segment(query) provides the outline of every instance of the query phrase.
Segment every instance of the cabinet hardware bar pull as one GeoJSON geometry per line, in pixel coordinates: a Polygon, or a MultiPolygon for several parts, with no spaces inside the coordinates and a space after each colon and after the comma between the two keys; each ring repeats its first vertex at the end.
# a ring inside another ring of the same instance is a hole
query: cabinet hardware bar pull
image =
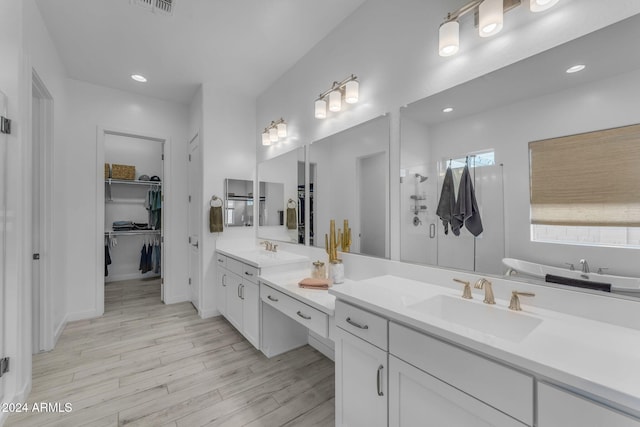
{"type": "Polygon", "coordinates": [[[297,311],[297,314],[298,316],[304,318],[302,319],[310,320],[311,318],[311,316],[304,315],[301,311],[297,311]]]}
{"type": "Polygon", "coordinates": [[[253,274],[248,272],[249,271],[245,271],[244,274],[248,276],[253,276],[253,274]]]}
{"type": "Polygon", "coordinates": [[[363,325],[351,320],[350,316],[349,318],[348,316],[346,319],[346,322],[358,328],[363,329],[368,329],[368,325],[363,325]]]}
{"type": "Polygon", "coordinates": [[[222,262],[221,263],[225,261],[222,259],[218,259],[218,262],[222,262]]]}
{"type": "Polygon", "coordinates": [[[377,390],[378,396],[383,396],[384,394],[381,387],[382,387],[382,371],[384,367],[383,365],[380,365],[377,371],[377,390]]]}
{"type": "Polygon", "coordinates": [[[278,299],[273,297],[270,295],[268,295],[267,298],[272,301],[276,302],[280,301],[278,299]]]}
{"type": "Polygon", "coordinates": [[[240,289],[242,285],[240,283],[237,288],[237,294],[239,298],[241,298],[240,289]]]}
{"type": "Polygon", "coordinates": [[[244,299],[244,289],[245,285],[243,283],[241,286],[241,295],[240,297],[243,301],[244,299]]]}
{"type": "Polygon", "coordinates": [[[222,279],[222,284],[225,288],[226,287],[226,283],[225,278],[226,280],[226,274],[223,274],[222,279]]]}

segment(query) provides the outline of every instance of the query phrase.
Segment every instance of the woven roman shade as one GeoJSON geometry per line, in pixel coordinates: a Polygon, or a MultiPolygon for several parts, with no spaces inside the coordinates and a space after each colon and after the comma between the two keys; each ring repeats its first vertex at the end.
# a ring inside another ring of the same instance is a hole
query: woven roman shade
{"type": "Polygon", "coordinates": [[[529,143],[530,163],[530,186],[531,224],[583,226],[614,226],[635,227],[640,226],[640,125],[622,127],[532,142],[529,143]]]}

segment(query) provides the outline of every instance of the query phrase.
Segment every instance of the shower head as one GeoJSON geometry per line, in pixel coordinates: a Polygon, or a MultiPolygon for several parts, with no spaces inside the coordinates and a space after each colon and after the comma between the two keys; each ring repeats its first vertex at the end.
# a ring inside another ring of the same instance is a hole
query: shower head
{"type": "Polygon", "coordinates": [[[428,177],[420,175],[421,174],[416,173],[415,176],[417,178],[419,178],[419,182],[421,183],[427,180],[428,178],[428,177]]]}

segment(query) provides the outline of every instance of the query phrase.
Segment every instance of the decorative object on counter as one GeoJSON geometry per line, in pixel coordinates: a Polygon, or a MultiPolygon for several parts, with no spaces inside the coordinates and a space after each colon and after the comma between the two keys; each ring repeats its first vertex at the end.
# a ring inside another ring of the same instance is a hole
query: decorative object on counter
{"type": "Polygon", "coordinates": [[[315,279],[324,279],[327,277],[326,272],[326,268],[325,263],[319,260],[315,261],[317,262],[313,262],[313,265],[311,273],[311,277],[315,279]]]}
{"type": "Polygon", "coordinates": [[[214,195],[211,199],[210,204],[209,226],[211,233],[219,232],[223,232],[223,214],[222,210],[223,204],[222,199],[214,195]]]}
{"type": "Polygon", "coordinates": [[[344,265],[341,259],[336,259],[330,262],[329,271],[329,279],[335,284],[340,284],[344,282],[344,265]]]}
{"type": "Polygon", "coordinates": [[[105,163],[104,169],[105,179],[111,178],[111,172],[110,165],[109,163],[105,163]]]}
{"type": "Polygon", "coordinates": [[[332,112],[339,112],[342,108],[342,97],[344,93],[345,102],[348,104],[354,104],[358,102],[359,98],[359,86],[358,77],[352,74],[352,75],[348,77],[340,82],[334,81],[330,89],[327,90],[319,95],[315,102],[315,117],[319,119],[323,119],[327,117],[327,103],[326,98],[329,98],[328,110],[332,112]]]}
{"type": "Polygon", "coordinates": [[[453,280],[458,283],[464,284],[464,288],[462,298],[467,299],[473,299],[470,286],[470,282],[455,278],[453,280]]]}
{"type": "Polygon", "coordinates": [[[339,240],[340,239],[338,235],[336,235],[335,226],[335,220],[330,220],[330,230],[329,235],[325,234],[325,249],[329,257],[329,261],[337,259],[337,247],[340,245],[339,240]]]}
{"type": "Polygon", "coordinates": [[[261,135],[262,139],[262,146],[269,146],[279,141],[279,138],[287,138],[287,127],[286,123],[283,118],[273,121],[266,127],[261,135]]]}
{"type": "Polygon", "coordinates": [[[135,180],[135,166],[115,164],[111,165],[111,179],[131,180],[135,180]]]}
{"type": "Polygon", "coordinates": [[[330,280],[325,278],[305,278],[298,283],[299,287],[303,288],[312,289],[316,289],[325,290],[329,289],[330,285],[330,280]]]}
{"type": "Polygon", "coordinates": [[[293,230],[297,229],[298,224],[297,223],[296,202],[290,198],[287,204],[287,212],[286,221],[287,229],[293,230]]]}
{"type": "Polygon", "coordinates": [[[352,242],[351,235],[351,231],[347,218],[344,221],[344,229],[342,232],[339,228],[338,233],[340,237],[340,244],[342,252],[350,252],[350,247],[352,242]]]}

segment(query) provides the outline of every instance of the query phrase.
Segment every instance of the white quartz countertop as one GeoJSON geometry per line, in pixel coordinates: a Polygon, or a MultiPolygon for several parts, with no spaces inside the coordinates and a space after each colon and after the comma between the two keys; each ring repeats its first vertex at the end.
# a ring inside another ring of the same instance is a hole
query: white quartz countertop
{"type": "Polygon", "coordinates": [[[640,416],[640,331],[527,305],[527,298],[521,298],[522,312],[508,310],[509,301],[497,299],[494,306],[484,305],[478,293],[484,291],[474,290],[474,300],[462,300],[462,286],[444,287],[392,276],[382,276],[358,282],[353,282],[331,288],[328,292],[340,299],[379,314],[390,319],[434,335],[531,372],[542,378],[577,389],[600,400],[604,400],[616,406],[620,405],[636,416],[640,416]],[[484,310],[505,310],[504,316],[529,316],[543,320],[529,333],[520,340],[510,340],[491,335],[491,331],[481,331],[476,328],[462,326],[426,310],[417,309],[411,305],[441,295],[461,299],[463,304],[480,304],[484,310]]]}
{"type": "MultiPolygon", "coordinates": [[[[336,297],[332,295],[326,290],[321,290],[302,288],[298,286],[299,281],[310,276],[310,269],[297,269],[285,272],[260,274],[259,280],[267,285],[309,305],[331,316],[334,315],[336,297]]],[[[356,282],[346,279],[343,284],[335,284],[329,289],[336,289],[356,282]]]]}
{"type": "Polygon", "coordinates": [[[264,247],[250,247],[217,247],[216,251],[222,254],[239,260],[254,267],[261,268],[298,263],[309,261],[309,257],[284,251],[271,252],[264,249],[264,247]]]}

